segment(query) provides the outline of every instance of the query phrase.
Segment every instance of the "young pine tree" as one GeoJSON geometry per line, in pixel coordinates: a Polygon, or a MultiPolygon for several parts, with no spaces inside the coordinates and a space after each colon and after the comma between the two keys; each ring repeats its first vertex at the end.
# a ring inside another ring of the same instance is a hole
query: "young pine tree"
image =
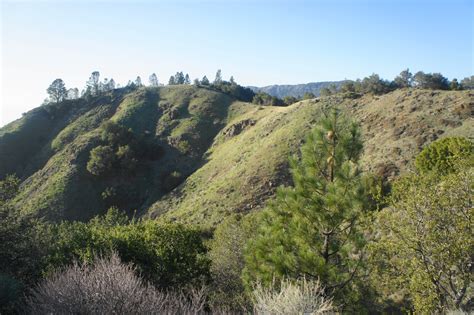
{"type": "Polygon", "coordinates": [[[246,253],[246,267],[243,275],[248,286],[257,281],[265,285],[282,278],[293,278],[320,279],[325,287],[328,294],[343,296],[360,267],[361,252],[364,242],[359,220],[363,213],[365,201],[361,176],[357,163],[362,150],[359,127],[335,109],[329,113],[325,113],[318,126],[310,133],[301,149],[301,159],[292,158],[289,162],[295,187],[280,187],[275,200],[270,203],[263,217],[258,236],[249,242],[246,253]]]}

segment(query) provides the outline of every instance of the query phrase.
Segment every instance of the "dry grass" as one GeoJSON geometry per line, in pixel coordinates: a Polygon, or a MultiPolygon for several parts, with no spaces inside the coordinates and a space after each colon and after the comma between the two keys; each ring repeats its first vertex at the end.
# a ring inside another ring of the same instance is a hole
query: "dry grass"
{"type": "Polygon", "coordinates": [[[335,312],[335,307],[333,306],[332,299],[325,297],[324,290],[319,281],[310,281],[303,278],[297,281],[283,280],[277,286],[274,284],[269,288],[265,288],[258,284],[254,290],[255,307],[255,314],[289,315],[298,314],[327,314],[335,312]]]}

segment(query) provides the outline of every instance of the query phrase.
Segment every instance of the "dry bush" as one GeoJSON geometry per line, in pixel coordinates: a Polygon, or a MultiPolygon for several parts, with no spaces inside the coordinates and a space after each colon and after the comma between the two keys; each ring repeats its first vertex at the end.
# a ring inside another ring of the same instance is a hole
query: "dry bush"
{"type": "Polygon", "coordinates": [[[325,297],[324,290],[319,281],[310,281],[303,278],[297,281],[283,280],[280,282],[278,287],[274,284],[268,288],[264,288],[261,284],[257,284],[254,290],[255,307],[255,314],[289,315],[298,314],[326,314],[334,312],[335,309],[332,303],[332,299],[325,297]]]}
{"type": "Polygon", "coordinates": [[[96,258],[94,264],[83,264],[75,263],[66,269],[56,272],[42,282],[33,290],[27,300],[27,312],[35,314],[157,314],[194,314],[203,313],[206,299],[206,289],[192,289],[186,292],[161,292],[138,277],[132,264],[122,264],[117,253],[113,253],[110,258],[96,258]]]}

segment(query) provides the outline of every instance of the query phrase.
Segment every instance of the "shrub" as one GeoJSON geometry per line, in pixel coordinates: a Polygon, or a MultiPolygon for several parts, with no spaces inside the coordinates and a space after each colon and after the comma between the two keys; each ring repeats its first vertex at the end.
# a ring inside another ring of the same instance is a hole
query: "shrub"
{"type": "Polygon", "coordinates": [[[91,174],[99,176],[104,174],[110,171],[113,167],[116,160],[116,156],[115,156],[113,148],[109,146],[98,146],[91,150],[90,154],[90,158],[87,164],[87,169],[91,174]]]}
{"type": "Polygon", "coordinates": [[[97,176],[106,174],[118,169],[122,170],[127,174],[139,167],[145,165],[146,160],[158,160],[163,154],[163,149],[151,138],[146,138],[135,135],[131,129],[127,129],[126,127],[111,121],[107,121],[100,127],[102,145],[96,147],[90,151],[90,157],[87,166],[87,170],[92,174],[97,176]]]}
{"type": "Polygon", "coordinates": [[[0,203],[5,202],[8,200],[14,198],[17,193],[21,182],[19,178],[14,175],[7,175],[4,179],[0,181],[0,203]]]}
{"type": "Polygon", "coordinates": [[[288,106],[295,103],[299,101],[299,99],[295,97],[291,96],[285,96],[283,99],[284,104],[288,106]]]}
{"type": "Polygon", "coordinates": [[[460,137],[448,137],[436,141],[425,147],[415,160],[415,165],[420,172],[425,172],[434,171],[441,174],[446,174],[454,171],[457,161],[470,157],[472,159],[474,152],[474,144],[468,139],[460,137]]]}
{"type": "Polygon", "coordinates": [[[240,215],[234,215],[229,217],[215,229],[213,240],[210,243],[210,247],[209,256],[211,260],[211,274],[215,291],[212,297],[213,304],[232,309],[243,308],[249,308],[250,302],[244,289],[244,285],[241,278],[242,271],[244,267],[244,247],[248,240],[252,238],[258,225],[259,217],[259,213],[251,213],[244,217],[240,215]]]}
{"type": "Polygon", "coordinates": [[[133,140],[134,136],[131,130],[121,125],[109,120],[102,124],[101,129],[101,140],[112,145],[117,145],[130,143],[133,140]]]}
{"type": "Polygon", "coordinates": [[[256,94],[255,95],[252,100],[252,103],[259,105],[270,106],[283,106],[285,105],[284,101],[274,96],[272,96],[264,92],[260,92],[256,94]]]}
{"type": "Polygon", "coordinates": [[[113,250],[117,251],[123,261],[133,263],[144,278],[159,287],[164,289],[181,287],[191,284],[199,284],[209,278],[209,261],[206,255],[206,249],[202,241],[200,231],[178,224],[161,224],[154,221],[134,221],[124,224],[124,218],[112,212],[117,210],[113,207],[106,216],[96,218],[87,223],[76,222],[72,223],[67,222],[51,227],[50,235],[55,235],[54,243],[46,261],[48,271],[69,264],[76,260],[92,262],[94,258],[94,253],[108,254],[113,250]]]}
{"type": "Polygon", "coordinates": [[[52,274],[31,291],[31,295],[27,300],[27,311],[36,314],[147,314],[154,313],[181,314],[198,313],[202,311],[205,303],[205,295],[198,292],[190,297],[186,296],[182,293],[164,293],[157,290],[136,275],[136,269],[130,264],[122,264],[117,253],[113,253],[109,258],[96,258],[94,264],[81,263],[75,262],[66,269],[57,271],[52,274]]]}
{"type": "Polygon", "coordinates": [[[472,281],[472,254],[474,250],[473,230],[474,222],[474,209],[472,205],[472,187],[474,187],[474,168],[465,164],[459,171],[441,177],[438,173],[412,174],[401,178],[394,183],[390,203],[391,207],[377,213],[374,225],[378,228],[376,238],[369,246],[375,284],[383,290],[392,293],[397,290],[402,293],[408,293],[417,313],[444,313],[450,309],[469,309],[473,294],[472,281]]]}
{"type": "Polygon", "coordinates": [[[261,314],[290,315],[297,314],[323,314],[335,311],[331,298],[325,297],[324,290],[319,281],[309,281],[304,278],[297,281],[281,280],[277,287],[274,282],[271,287],[266,288],[258,284],[253,292],[255,301],[255,314],[261,314]]]}

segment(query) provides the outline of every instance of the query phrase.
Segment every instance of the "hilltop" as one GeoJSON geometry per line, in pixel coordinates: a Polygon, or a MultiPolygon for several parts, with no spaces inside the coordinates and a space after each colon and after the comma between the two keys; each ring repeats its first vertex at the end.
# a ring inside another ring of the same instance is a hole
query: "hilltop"
{"type": "Polygon", "coordinates": [[[290,184],[287,165],[288,155],[296,153],[306,134],[318,119],[322,108],[339,106],[361,123],[365,142],[365,149],[362,161],[364,169],[391,178],[409,169],[413,157],[427,144],[440,137],[456,135],[474,138],[472,113],[474,101],[472,91],[442,91],[402,89],[380,96],[365,95],[357,98],[350,98],[342,94],[302,101],[287,107],[261,106],[240,101],[226,94],[203,87],[183,85],[128,90],[115,90],[98,97],[84,98],[46,105],[33,110],[20,119],[0,129],[0,151],[9,153],[0,155],[0,178],[15,172],[23,181],[20,193],[13,202],[20,211],[53,220],[86,220],[112,206],[117,206],[131,214],[142,215],[210,226],[214,226],[230,213],[251,211],[262,207],[280,184],[290,184]],[[118,170],[99,177],[87,170],[91,150],[104,145],[102,125],[109,120],[127,128],[142,149],[152,144],[160,148],[160,155],[137,157],[139,164],[132,171],[118,170]]]}

